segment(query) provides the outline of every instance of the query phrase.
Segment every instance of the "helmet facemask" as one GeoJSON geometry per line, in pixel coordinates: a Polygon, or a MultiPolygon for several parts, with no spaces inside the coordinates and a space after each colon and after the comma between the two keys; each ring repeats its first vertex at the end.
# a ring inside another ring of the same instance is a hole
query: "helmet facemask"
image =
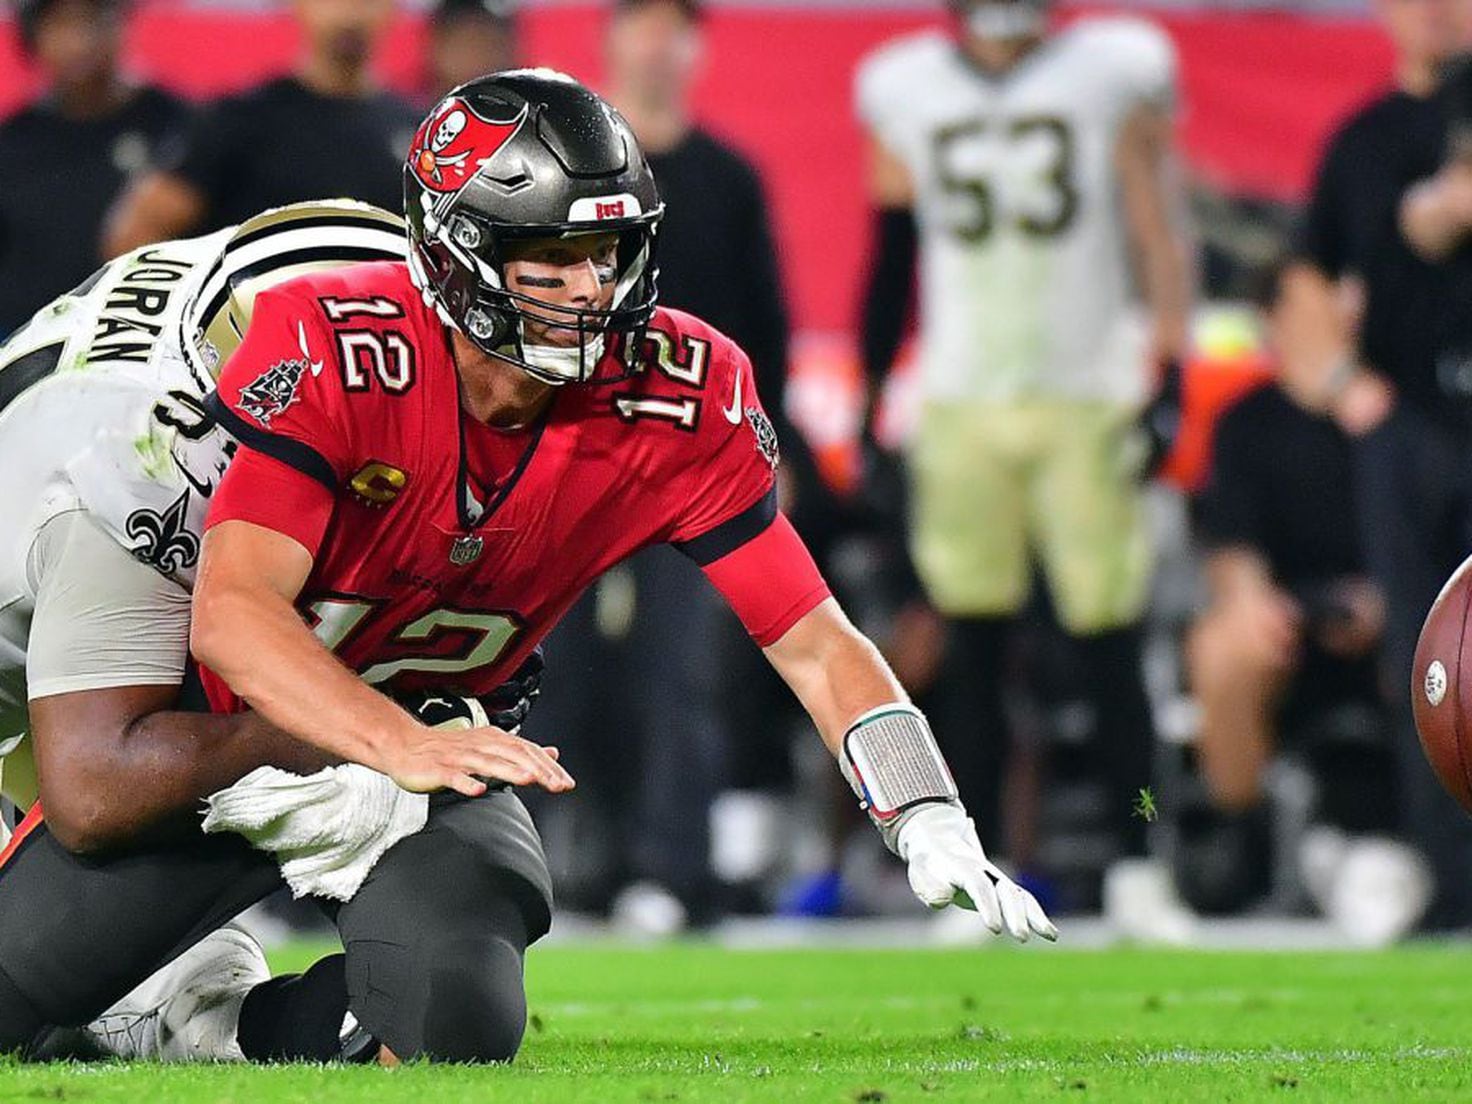
{"type": "Polygon", "coordinates": [[[425,212],[425,248],[411,251],[411,268],[420,287],[433,287],[443,316],[480,351],[518,366],[533,377],[550,384],[614,382],[627,377],[655,306],[654,243],[660,209],[631,218],[541,226],[495,224],[477,214],[453,209],[442,219],[425,212]],[[567,306],[506,285],[506,265],[518,242],[564,239],[607,233],[618,235],[611,261],[598,275],[602,286],[613,285],[608,307],[567,306]],[[422,268],[458,270],[462,278],[424,280],[422,268]],[[549,331],[568,340],[561,342],[535,341],[549,331]],[[617,354],[612,368],[599,369],[610,350],[617,354]]]}

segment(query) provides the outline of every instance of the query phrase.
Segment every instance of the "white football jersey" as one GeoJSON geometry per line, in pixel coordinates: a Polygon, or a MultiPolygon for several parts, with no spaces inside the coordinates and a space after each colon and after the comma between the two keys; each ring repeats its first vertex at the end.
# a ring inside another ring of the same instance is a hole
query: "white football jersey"
{"type": "MultiPolygon", "coordinates": [[[[256,292],[292,276],[329,265],[403,257],[403,234],[398,218],[365,205],[334,201],[283,208],[207,236],[146,246],[107,264],[78,288],[47,305],[0,347],[0,587],[0,756],[9,751],[26,726],[26,655],[35,601],[32,549],[41,526],[64,512],[82,510],[138,559],[188,588],[192,583],[209,499],[234,452],[234,442],[204,411],[217,367],[240,341],[256,292]]],[[[117,685],[101,677],[95,685],[117,685]]]]}
{"type": "Polygon", "coordinates": [[[1146,327],[1136,300],[1114,158],[1122,124],[1139,104],[1172,105],[1176,63],[1170,39],[1150,24],[1130,18],[1082,20],[1049,37],[1005,75],[991,76],[969,61],[954,38],[939,30],[916,34],[886,45],[863,61],[855,92],[862,122],[911,172],[920,237],[921,381],[928,399],[1002,401],[1033,395],[1131,402],[1143,396],[1146,327]]]}

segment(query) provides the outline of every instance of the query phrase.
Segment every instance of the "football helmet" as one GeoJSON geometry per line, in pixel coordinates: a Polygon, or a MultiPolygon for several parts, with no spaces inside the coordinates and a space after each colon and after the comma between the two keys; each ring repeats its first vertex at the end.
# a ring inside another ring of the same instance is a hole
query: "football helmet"
{"type": "Polygon", "coordinates": [[[270,209],[241,223],[224,247],[182,318],[183,352],[201,385],[218,377],[220,368],[243,340],[257,295],[263,290],[308,273],[357,262],[404,259],[404,226],[399,216],[364,203],[350,200],[317,200],[270,209]]]}
{"type": "Polygon", "coordinates": [[[404,171],[410,275],[430,306],[480,350],[519,366],[534,377],[552,384],[606,382],[628,375],[656,303],[655,237],[662,210],[653,176],[628,124],[603,100],[570,77],[545,68],[495,73],[453,89],[429,114],[415,136],[404,171]],[[566,237],[608,232],[618,235],[614,262],[602,277],[614,285],[608,309],[567,307],[509,289],[502,275],[508,248],[518,240],[566,237]],[[566,345],[536,344],[526,341],[526,321],[576,336],[566,345]],[[599,373],[606,352],[615,354],[613,368],[599,373]]]}

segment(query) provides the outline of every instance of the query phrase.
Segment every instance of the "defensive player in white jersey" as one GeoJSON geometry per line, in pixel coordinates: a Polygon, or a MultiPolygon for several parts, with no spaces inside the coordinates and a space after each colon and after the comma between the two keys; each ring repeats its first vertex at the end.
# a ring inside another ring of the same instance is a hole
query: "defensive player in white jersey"
{"type": "MultiPolygon", "coordinates": [[[[31,815],[0,855],[0,880],[44,802],[48,830],[70,851],[88,853],[168,830],[171,816],[265,763],[310,773],[324,757],[247,714],[231,718],[184,710],[191,583],[205,508],[236,446],[204,411],[217,369],[241,341],[256,293],[299,274],[356,261],[401,259],[405,250],[401,219],[366,205],[333,200],[278,209],[205,237],[145,247],[112,261],[72,292],[46,306],[0,348],[0,517],[0,718],[5,794],[31,815]]],[[[33,1057],[100,1050],[123,1057],[231,1057],[217,1020],[232,1017],[245,986],[268,975],[260,949],[245,933],[227,926],[188,950],[82,1031],[58,1031],[32,1043],[33,1057]]]]}
{"type": "MultiPolygon", "coordinates": [[[[968,807],[996,817],[1004,744],[1000,682],[1009,625],[1032,595],[1034,558],[1040,563],[1060,622],[1079,645],[1079,681],[1096,707],[1103,774],[1125,855],[1144,854],[1145,823],[1131,816],[1132,796],[1149,781],[1152,723],[1140,673],[1140,628],[1151,570],[1139,488],[1146,449],[1131,428],[1153,388],[1148,427],[1159,428],[1179,402],[1178,361],[1185,351],[1190,274],[1171,165],[1175,56],[1160,30],[1136,19],[1084,19],[1052,33],[1039,0],[955,0],[950,29],[922,32],[887,44],[864,61],[857,75],[857,110],[871,137],[871,196],[876,207],[879,247],[866,298],[863,354],[875,394],[900,342],[917,251],[920,297],[919,374],[924,410],[910,455],[912,546],[919,573],[934,605],[950,622],[953,703],[947,752],[968,807]]],[[[981,834],[999,838],[992,818],[981,834]]]]}

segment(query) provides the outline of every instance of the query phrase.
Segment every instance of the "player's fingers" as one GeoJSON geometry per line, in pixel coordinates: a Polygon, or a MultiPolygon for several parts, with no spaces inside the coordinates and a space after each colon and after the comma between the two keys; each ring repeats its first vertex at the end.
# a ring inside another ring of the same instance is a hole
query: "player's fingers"
{"type": "Polygon", "coordinates": [[[538,781],[549,789],[558,790],[571,788],[573,780],[570,774],[541,746],[533,742],[518,737],[514,738],[516,750],[520,752],[524,761],[538,773],[538,781]]]}
{"type": "Polygon", "coordinates": [[[1024,943],[1029,940],[1031,933],[1022,896],[1022,890],[1007,878],[994,882],[1003,922],[1008,934],[1018,941],[1024,943]]]}
{"type": "Polygon", "coordinates": [[[528,785],[536,781],[536,773],[526,764],[502,754],[492,752],[467,755],[461,762],[461,768],[470,773],[520,786],[528,785]]]}
{"type": "Polygon", "coordinates": [[[485,793],[487,788],[486,784],[479,779],[465,773],[455,773],[446,779],[446,788],[450,789],[467,797],[478,797],[485,793]]]}
{"type": "Polygon", "coordinates": [[[912,862],[909,867],[907,873],[912,890],[919,899],[930,908],[938,909],[950,904],[955,896],[955,886],[947,879],[935,876],[923,862],[912,862]]]}
{"type": "Polygon", "coordinates": [[[1047,915],[1033,894],[1026,890],[1022,890],[1024,906],[1026,910],[1028,924],[1031,930],[1046,940],[1055,942],[1058,937],[1058,930],[1047,915]]]}
{"type": "Polygon", "coordinates": [[[966,875],[963,881],[964,887],[976,910],[989,930],[994,934],[1000,934],[1003,929],[1002,914],[995,887],[990,879],[980,874],[966,875]]]}
{"type": "Polygon", "coordinates": [[[497,768],[496,776],[519,786],[535,784],[553,793],[564,792],[572,788],[573,784],[570,776],[545,755],[537,756],[524,747],[502,749],[498,754],[503,766],[497,768]]]}

